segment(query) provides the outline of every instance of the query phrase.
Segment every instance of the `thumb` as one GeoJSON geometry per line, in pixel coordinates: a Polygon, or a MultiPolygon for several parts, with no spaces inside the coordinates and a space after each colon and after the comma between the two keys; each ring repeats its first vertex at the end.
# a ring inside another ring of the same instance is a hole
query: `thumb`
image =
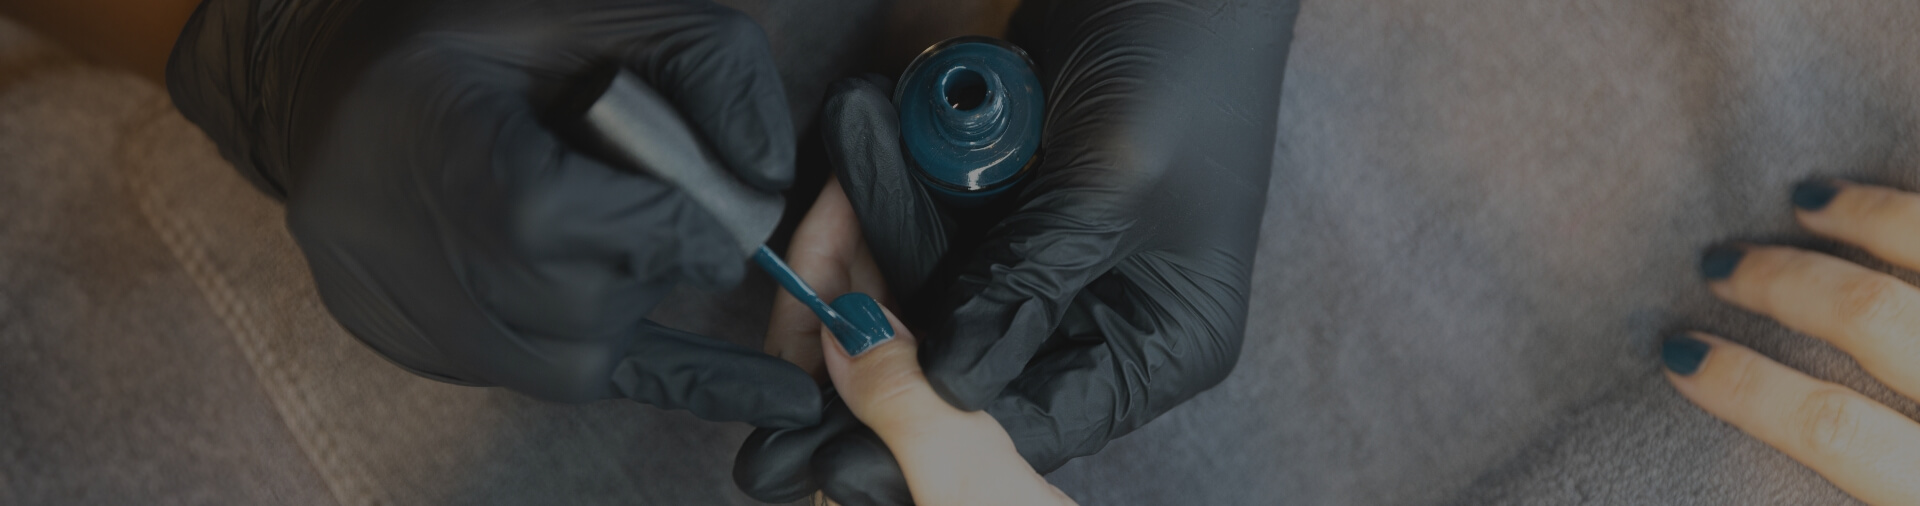
{"type": "Polygon", "coordinates": [[[862,331],[863,336],[842,336],[824,328],[820,333],[828,372],[836,390],[856,417],[885,438],[890,434],[917,425],[917,417],[957,411],[944,403],[932,389],[918,365],[916,342],[895,317],[864,294],[851,293],[837,298],[831,305],[862,331]]]}

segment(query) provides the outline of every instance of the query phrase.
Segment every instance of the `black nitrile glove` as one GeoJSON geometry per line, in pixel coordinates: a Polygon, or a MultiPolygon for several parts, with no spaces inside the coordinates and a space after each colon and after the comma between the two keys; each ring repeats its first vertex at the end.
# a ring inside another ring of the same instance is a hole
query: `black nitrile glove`
{"type": "MultiPolygon", "coordinates": [[[[1041,473],[1091,453],[1223,379],[1234,366],[1243,336],[1250,278],[1274,150],[1281,79],[1298,4],[1292,1],[1246,2],[1211,0],[1027,0],[1013,24],[1014,41],[1034,55],[1048,99],[1040,166],[1009,203],[1012,212],[971,233],[973,213],[941,207],[912,179],[899,145],[897,116],[885,84],[874,78],[844,80],[834,90],[822,117],[828,148],[877,262],[911,313],[932,315],[907,322],[921,333],[921,360],[934,387],[957,408],[988,411],[1007,429],[1023,456],[1041,473]]],[[[819,487],[846,506],[908,503],[906,484],[883,444],[869,431],[831,409],[821,427],[756,431],[736,462],[736,481],[761,500],[788,500],[819,487]]]]}
{"type": "Polygon", "coordinates": [[[287,201],[289,228],[304,251],[327,307],[353,334],[386,357],[417,373],[447,381],[504,386],[539,398],[575,402],[623,396],[665,408],[684,408],[703,418],[788,427],[818,423],[822,399],[809,375],[794,365],[751,349],[664,328],[644,318],[677,281],[722,288],[740,280],[746,267],[744,247],[680,191],[633,170],[583,155],[554,132],[578,118],[554,118],[545,112],[585,76],[624,66],[669,100],[729,169],[760,191],[779,192],[793,177],[794,136],[788,107],[763,31],[742,14],[703,0],[207,0],[189,23],[168,66],[168,88],[184,114],[208,132],[229,159],[266,191],[287,201]]]}

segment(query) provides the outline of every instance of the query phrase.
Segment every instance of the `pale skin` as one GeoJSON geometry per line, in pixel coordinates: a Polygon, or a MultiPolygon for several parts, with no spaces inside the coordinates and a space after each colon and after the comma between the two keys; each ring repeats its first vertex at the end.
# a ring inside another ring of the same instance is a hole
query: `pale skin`
{"type": "MultiPolygon", "coordinates": [[[[986,412],[964,412],[948,404],[935,393],[918,365],[916,342],[911,332],[887,311],[897,336],[851,358],[816,317],[795,299],[781,291],[776,300],[765,350],[817,373],[823,370],[857,418],[874,430],[898,460],[916,504],[932,506],[987,504],[1068,505],[1075,503],[1032,469],[1017,451],[1006,431],[986,412]]],[[[858,221],[836,177],[830,180],[798,228],[787,253],[787,263],[828,301],[850,291],[865,293],[888,305],[886,287],[861,237],[858,221]]]]}
{"type": "MultiPolygon", "coordinates": [[[[1808,376],[1729,340],[1697,332],[1691,335],[1711,345],[1698,370],[1684,376],[1669,369],[1665,374],[1681,394],[1710,413],[1799,461],[1858,499],[1876,505],[1920,504],[1920,423],[1847,387],[1808,376]]],[[[1864,369],[1888,387],[1909,398],[1920,399],[1920,290],[1890,275],[1825,254],[1781,246],[1744,245],[1745,253],[1728,278],[1708,282],[1712,293],[1736,306],[1772,317],[1789,328],[1823,340],[1851,355],[1864,369]]],[[[1899,268],[1920,271],[1920,195],[1878,186],[1836,182],[1840,189],[1829,204],[1815,211],[1796,209],[1797,222],[1813,233],[1860,247],[1899,268]]]]}

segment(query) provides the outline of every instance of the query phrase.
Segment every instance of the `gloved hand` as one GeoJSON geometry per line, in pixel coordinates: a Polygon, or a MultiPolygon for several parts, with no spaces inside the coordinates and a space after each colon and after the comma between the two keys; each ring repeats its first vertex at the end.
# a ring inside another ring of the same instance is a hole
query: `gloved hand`
{"type": "Polygon", "coordinates": [[[664,328],[644,318],[677,281],[722,288],[740,280],[746,267],[744,247],[683,193],[643,174],[584,155],[554,131],[568,121],[544,113],[586,75],[621,66],[633,71],[671,102],[732,172],[759,190],[778,193],[792,182],[795,134],[764,32],[742,14],[703,0],[208,0],[188,24],[169,64],[168,86],[179,108],[218,143],[224,154],[264,189],[288,202],[288,227],[305,253],[325,304],[347,329],[382,355],[417,373],[449,381],[504,386],[544,399],[577,402],[622,396],[714,420],[739,420],[770,427],[816,424],[822,400],[808,375],[795,366],[751,349],[664,328]]]}
{"type": "MultiPolygon", "coordinates": [[[[898,144],[897,114],[888,101],[888,86],[870,78],[841,81],[822,115],[827,147],[883,274],[911,313],[908,325],[923,336],[920,357],[930,381],[944,399],[965,410],[985,409],[1006,428],[1024,458],[1042,473],[1093,452],[1223,379],[1235,363],[1243,336],[1250,277],[1272,161],[1282,72],[1296,10],[1296,2],[1028,0],[1014,19],[1012,39],[1034,55],[1048,99],[1040,164],[1009,204],[1012,213],[984,224],[970,222],[981,210],[958,212],[937,205],[911,177],[898,144]]],[[[756,431],[739,454],[734,477],[744,490],[763,501],[793,500],[817,487],[842,505],[899,504],[911,501],[898,468],[874,432],[845,419],[849,411],[834,404],[820,427],[756,431]]]]}

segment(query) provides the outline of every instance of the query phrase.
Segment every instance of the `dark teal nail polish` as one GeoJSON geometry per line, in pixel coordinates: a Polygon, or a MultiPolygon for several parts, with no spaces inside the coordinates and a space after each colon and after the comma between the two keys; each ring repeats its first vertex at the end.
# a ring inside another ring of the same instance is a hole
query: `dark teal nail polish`
{"type": "Polygon", "coordinates": [[[1722,245],[1709,248],[1702,257],[1700,261],[1700,270],[1703,277],[1710,281],[1726,279],[1733,273],[1744,256],[1745,250],[1739,247],[1722,245]]]}
{"type": "Polygon", "coordinates": [[[1681,333],[1670,336],[1663,342],[1661,354],[1663,362],[1666,368],[1682,376],[1688,376],[1696,372],[1710,350],[1710,345],[1685,333],[1681,333]]]}
{"type": "Polygon", "coordinates": [[[894,329],[875,300],[864,294],[855,292],[843,295],[834,300],[831,305],[849,324],[847,331],[843,332],[838,329],[832,329],[835,337],[850,356],[856,356],[873,347],[894,337],[894,329]]]}
{"type": "Polygon", "coordinates": [[[836,335],[855,335],[860,333],[845,317],[827,303],[821,300],[817,293],[772,251],[764,245],[759,247],[753,257],[754,261],[759,265],[794,297],[805,305],[836,335]]]}
{"type": "Polygon", "coordinates": [[[1792,205],[1806,211],[1819,211],[1828,205],[1838,193],[1839,188],[1830,182],[1823,180],[1813,180],[1799,183],[1794,186],[1791,196],[1792,205]]]}

